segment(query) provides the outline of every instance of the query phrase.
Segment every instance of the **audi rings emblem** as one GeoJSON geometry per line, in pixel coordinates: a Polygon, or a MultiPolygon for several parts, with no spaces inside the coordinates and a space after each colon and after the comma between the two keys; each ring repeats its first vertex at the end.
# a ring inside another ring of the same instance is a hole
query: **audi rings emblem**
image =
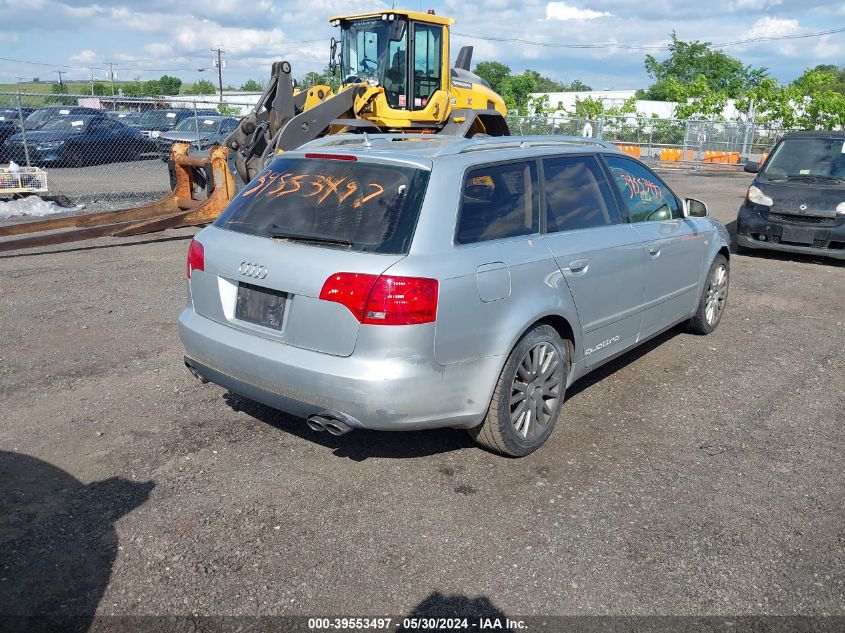
{"type": "Polygon", "coordinates": [[[239,267],[239,272],[244,275],[259,279],[264,279],[267,275],[267,270],[265,266],[247,262],[242,262],[239,267]]]}

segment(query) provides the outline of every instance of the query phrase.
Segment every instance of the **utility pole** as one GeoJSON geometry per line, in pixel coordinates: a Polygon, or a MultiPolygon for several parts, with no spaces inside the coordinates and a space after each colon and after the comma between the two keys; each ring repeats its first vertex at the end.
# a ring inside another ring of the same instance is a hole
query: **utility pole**
{"type": "Polygon", "coordinates": [[[26,129],[24,123],[24,119],[22,114],[21,97],[22,88],[21,85],[22,78],[18,76],[18,86],[17,101],[18,113],[21,129],[22,140],[24,146],[25,158],[27,166],[31,166],[30,158],[26,136],[26,129]]]}
{"type": "Polygon", "coordinates": [[[93,97],[94,93],[94,67],[92,67],[91,70],[91,94],[93,97]]]}
{"type": "Polygon", "coordinates": [[[217,67],[218,74],[219,92],[219,102],[222,103],[223,90],[222,73],[222,69],[223,65],[222,58],[223,50],[219,48],[216,49],[212,48],[211,50],[217,54],[217,58],[215,64],[217,67]]]}
{"type": "Polygon", "coordinates": [[[61,94],[62,93],[64,93],[64,86],[62,78],[63,71],[61,69],[57,69],[59,84],[61,94]]]}
{"type": "Polygon", "coordinates": [[[115,96],[115,78],[113,64],[110,59],[108,63],[109,65],[109,74],[111,82],[111,90],[112,96],[115,96]]]}

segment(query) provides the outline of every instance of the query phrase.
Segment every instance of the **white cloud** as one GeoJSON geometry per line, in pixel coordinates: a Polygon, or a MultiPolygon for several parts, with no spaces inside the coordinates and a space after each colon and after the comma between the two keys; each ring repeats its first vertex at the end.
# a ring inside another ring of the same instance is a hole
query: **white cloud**
{"type": "Polygon", "coordinates": [[[173,56],[173,47],[167,43],[162,43],[152,43],[144,46],[144,50],[149,56],[154,57],[167,58],[173,56]]]}
{"type": "Polygon", "coordinates": [[[736,0],[735,9],[742,10],[758,11],[776,6],[782,4],[782,0],[736,0]]]}
{"type": "Polygon", "coordinates": [[[76,63],[81,64],[85,64],[93,62],[97,60],[97,54],[93,50],[89,49],[85,49],[70,57],[70,61],[76,63]]]}
{"type": "Polygon", "coordinates": [[[771,17],[766,16],[758,19],[744,35],[748,38],[779,37],[786,35],[790,35],[798,33],[801,29],[800,25],[797,19],[790,19],[771,17]]]}
{"type": "Polygon", "coordinates": [[[571,21],[582,21],[591,20],[603,17],[611,17],[610,13],[575,7],[564,2],[549,2],[546,6],[546,20],[571,21]]]}

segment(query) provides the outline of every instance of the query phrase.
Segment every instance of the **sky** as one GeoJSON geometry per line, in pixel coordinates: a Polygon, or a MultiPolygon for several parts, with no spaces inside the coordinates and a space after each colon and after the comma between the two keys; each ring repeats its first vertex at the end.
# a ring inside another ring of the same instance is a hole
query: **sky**
{"type": "MultiPolygon", "coordinates": [[[[18,77],[56,80],[59,67],[67,80],[89,78],[106,79],[111,61],[119,80],[154,79],[163,74],[174,75],[189,83],[205,77],[217,83],[211,48],[224,49],[224,83],[238,87],[249,77],[264,82],[274,60],[288,59],[297,78],[326,67],[330,38],[339,34],[328,23],[330,16],[376,10],[394,3],[374,0],[143,0],[90,2],[82,0],[0,0],[0,58],[0,83],[16,81],[18,77]]],[[[507,64],[516,73],[529,67],[562,82],[579,79],[597,89],[626,89],[646,87],[651,83],[642,65],[647,51],[659,58],[666,57],[665,47],[673,30],[680,39],[721,43],[764,37],[794,36],[845,27],[844,0],[644,0],[548,1],[536,0],[409,0],[396,8],[423,9],[454,18],[452,59],[461,45],[474,45],[474,61],[495,60],[507,64]],[[649,48],[645,50],[607,46],[587,49],[559,48],[557,44],[611,44],[649,48]],[[546,44],[541,46],[492,38],[511,38],[546,44]]],[[[816,37],[748,43],[723,49],[747,64],[766,67],[782,82],[791,81],[810,65],[845,62],[845,32],[816,37]]]]}

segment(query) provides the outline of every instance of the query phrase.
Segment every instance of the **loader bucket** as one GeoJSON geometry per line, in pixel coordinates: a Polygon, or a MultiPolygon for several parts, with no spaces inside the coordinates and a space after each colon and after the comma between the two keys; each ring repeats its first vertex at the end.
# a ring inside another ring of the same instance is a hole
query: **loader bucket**
{"type": "Polygon", "coordinates": [[[0,252],[32,247],[52,245],[106,236],[122,236],[137,235],[169,229],[210,223],[222,212],[234,195],[234,180],[228,166],[228,148],[221,146],[212,147],[208,157],[188,156],[189,144],[175,143],[170,152],[175,174],[175,185],[171,193],[156,202],[143,206],[119,210],[46,219],[0,226],[0,252]],[[193,199],[196,170],[204,170],[210,165],[213,182],[213,191],[204,199],[193,199]]]}

